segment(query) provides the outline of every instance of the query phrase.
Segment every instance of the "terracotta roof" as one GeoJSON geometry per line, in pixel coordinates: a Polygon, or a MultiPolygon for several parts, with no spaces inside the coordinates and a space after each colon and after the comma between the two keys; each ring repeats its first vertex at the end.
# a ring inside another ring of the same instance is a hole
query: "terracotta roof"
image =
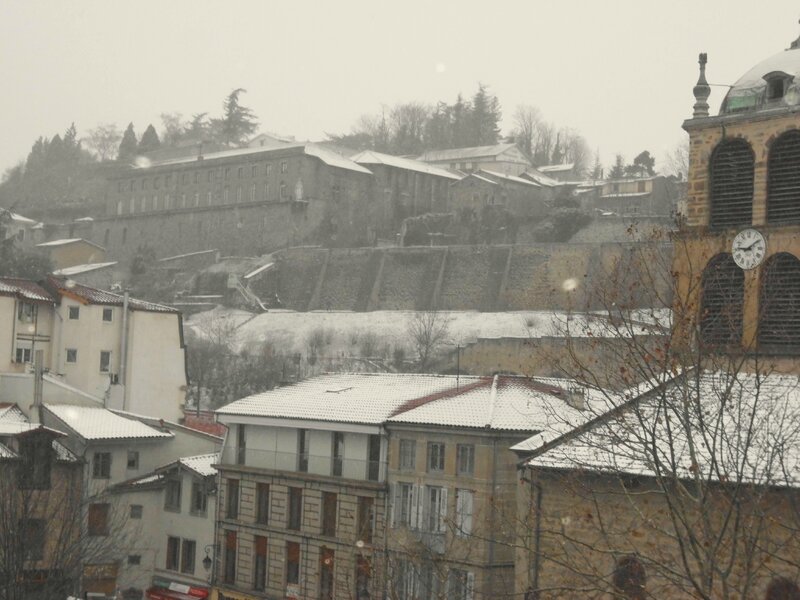
{"type": "Polygon", "coordinates": [[[15,296],[21,299],[37,302],[47,302],[51,303],[55,300],[46,289],[34,282],[26,279],[5,277],[0,277],[0,295],[7,296],[15,296]]]}
{"type": "MultiPolygon", "coordinates": [[[[119,306],[123,306],[123,295],[89,287],[60,277],[49,276],[45,284],[59,294],[74,298],[89,304],[119,306]]],[[[177,309],[171,307],[129,297],[128,304],[130,309],[134,310],[150,312],[179,313],[177,309]]]]}

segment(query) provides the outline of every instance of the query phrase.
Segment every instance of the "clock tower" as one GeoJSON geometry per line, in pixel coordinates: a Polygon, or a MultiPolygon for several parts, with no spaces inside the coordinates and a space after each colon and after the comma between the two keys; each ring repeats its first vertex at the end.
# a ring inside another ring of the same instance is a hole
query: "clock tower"
{"type": "Polygon", "coordinates": [[[745,353],[765,358],[779,371],[800,372],[800,38],[785,50],[755,65],[730,88],[717,115],[709,115],[710,86],[706,79],[706,55],[700,55],[700,77],[694,89],[695,100],[693,116],[682,125],[690,136],[688,203],[683,225],[674,238],[674,270],[678,279],[676,313],[679,305],[688,318],[676,318],[677,326],[692,334],[698,343],[711,351],[745,353]]]}

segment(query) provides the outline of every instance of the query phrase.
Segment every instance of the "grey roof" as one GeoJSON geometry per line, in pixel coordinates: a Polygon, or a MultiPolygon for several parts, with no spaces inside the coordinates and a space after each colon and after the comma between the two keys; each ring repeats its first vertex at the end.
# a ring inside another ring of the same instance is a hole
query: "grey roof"
{"type": "Polygon", "coordinates": [[[71,266],[53,271],[53,275],[60,277],[68,277],[83,274],[94,271],[99,270],[116,265],[119,263],[115,261],[113,262],[89,263],[71,266]]]}
{"type": "Polygon", "coordinates": [[[418,157],[418,160],[429,162],[462,161],[483,158],[495,157],[516,146],[514,143],[499,144],[486,146],[459,148],[441,150],[429,151],[418,157]]]}
{"type": "Polygon", "coordinates": [[[486,169],[481,169],[480,172],[491,177],[531,187],[542,187],[537,182],[508,174],[505,174],[486,169]]]}
{"type": "MultiPolygon", "coordinates": [[[[722,104],[721,113],[731,112],[744,109],[753,109],[759,107],[764,100],[763,96],[767,86],[764,76],[774,72],[783,72],[795,78],[792,86],[796,91],[800,74],[800,48],[791,48],[774,55],[758,63],[737,80],[728,92],[722,104]]],[[[792,94],[786,94],[780,103],[784,106],[788,104],[785,99],[793,97],[795,106],[800,101],[800,97],[796,92],[792,94]]]]}

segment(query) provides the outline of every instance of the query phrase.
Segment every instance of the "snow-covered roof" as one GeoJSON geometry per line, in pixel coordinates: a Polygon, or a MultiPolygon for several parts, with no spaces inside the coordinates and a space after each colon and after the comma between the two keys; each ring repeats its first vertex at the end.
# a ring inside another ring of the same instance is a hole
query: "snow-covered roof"
{"type": "Polygon", "coordinates": [[[553,173],[570,171],[574,169],[574,163],[564,163],[562,164],[548,165],[537,167],[538,170],[543,173],[553,173]]]}
{"type": "Polygon", "coordinates": [[[83,243],[94,246],[100,249],[105,249],[100,246],[90,241],[86,240],[82,238],[70,238],[68,239],[63,239],[53,240],[37,244],[36,246],[45,248],[50,247],[58,247],[78,243],[83,243]]]}
{"type": "Polygon", "coordinates": [[[37,221],[23,216],[16,213],[11,212],[10,217],[13,221],[26,224],[33,225],[37,224],[37,221]]]}
{"type": "Polygon", "coordinates": [[[0,406],[0,422],[9,421],[16,422],[28,420],[27,418],[19,407],[15,404],[4,404],[0,406]]]}
{"type": "Polygon", "coordinates": [[[586,419],[587,412],[568,405],[569,394],[580,394],[582,401],[588,401],[593,392],[581,389],[579,392],[572,381],[549,378],[531,378],[497,375],[477,379],[467,378],[459,387],[440,397],[418,400],[408,407],[400,407],[400,412],[388,419],[388,424],[421,424],[500,431],[541,432],[552,438],[586,419]]]}
{"type": "Polygon", "coordinates": [[[173,434],[168,431],[163,431],[136,420],[123,417],[105,408],[70,405],[45,404],[45,409],[86,441],[171,438],[173,434]]]}
{"type": "MultiPolygon", "coordinates": [[[[381,424],[406,402],[455,388],[456,384],[455,377],[438,375],[345,373],[347,374],[327,374],[234,401],[216,411],[219,416],[254,416],[375,425],[381,424]]],[[[470,379],[461,377],[462,381],[470,379]]]]}
{"type": "Polygon", "coordinates": [[[206,454],[180,458],[178,461],[181,465],[204,477],[214,476],[218,471],[212,466],[219,462],[219,453],[209,453],[211,454],[206,454]]]}
{"type": "MultiPolygon", "coordinates": [[[[258,147],[247,147],[202,154],[201,162],[205,164],[214,160],[261,153],[282,152],[291,149],[297,149],[309,156],[314,156],[329,166],[372,175],[371,171],[348,159],[332,151],[315,144],[294,144],[272,148],[258,147]]],[[[132,168],[136,170],[146,169],[163,166],[185,164],[197,162],[199,157],[194,155],[159,161],[142,161],[132,168]]]]}
{"type": "Polygon", "coordinates": [[[554,187],[563,185],[563,182],[560,182],[543,174],[535,169],[529,169],[522,174],[520,178],[527,178],[542,186],[549,187],[554,187]]]}
{"type": "Polygon", "coordinates": [[[66,277],[83,274],[119,264],[115,261],[113,262],[89,263],[71,266],[54,271],[53,275],[61,277],[66,277]]]}
{"type": "Polygon", "coordinates": [[[434,166],[422,161],[395,156],[369,150],[358,153],[350,158],[360,164],[379,164],[422,173],[446,178],[455,180],[459,180],[461,177],[454,173],[434,166]]]}
{"type": "Polygon", "coordinates": [[[585,432],[572,432],[547,444],[531,445],[535,449],[527,464],[532,467],[562,469],[580,469],[622,474],[652,476],[658,472],[683,478],[693,477],[699,469],[704,477],[712,480],[747,481],[764,485],[800,486],[800,379],[792,375],[729,374],[717,372],[688,372],[649,392],[640,395],[626,404],[610,402],[608,407],[624,407],[624,412],[606,412],[585,432]],[[694,431],[691,440],[696,460],[690,459],[688,430],[694,431]]]}
{"type": "Polygon", "coordinates": [[[247,280],[252,278],[274,267],[276,263],[272,262],[269,262],[251,271],[243,276],[243,279],[247,280]]]}
{"type": "Polygon", "coordinates": [[[22,434],[37,430],[41,430],[50,432],[60,436],[66,435],[64,433],[44,426],[38,423],[32,423],[25,421],[4,420],[0,422],[0,437],[16,436],[22,434]]]}
{"type": "Polygon", "coordinates": [[[32,281],[26,279],[5,277],[0,277],[0,295],[15,296],[21,299],[37,302],[54,302],[53,297],[43,287],[32,281]]]}
{"type": "Polygon", "coordinates": [[[418,157],[419,161],[436,162],[473,160],[480,158],[495,157],[517,146],[513,143],[505,143],[486,146],[458,148],[441,150],[429,151],[418,157]]]}
{"type": "Polygon", "coordinates": [[[482,168],[480,172],[493,177],[504,180],[509,181],[523,185],[534,187],[540,187],[540,184],[532,180],[526,179],[512,175],[504,174],[490,170],[482,168]]]}
{"type": "MultiPolygon", "coordinates": [[[[57,293],[75,298],[89,304],[116,306],[123,306],[124,299],[122,295],[83,285],[68,279],[51,276],[46,281],[48,286],[53,288],[57,293]]],[[[149,312],[178,313],[177,309],[171,307],[133,298],[128,298],[128,306],[130,310],[135,310],[149,312]]]]}
{"type": "Polygon", "coordinates": [[[604,194],[600,196],[601,199],[622,198],[627,198],[644,197],[652,194],[649,192],[618,192],[616,193],[604,194]]]}

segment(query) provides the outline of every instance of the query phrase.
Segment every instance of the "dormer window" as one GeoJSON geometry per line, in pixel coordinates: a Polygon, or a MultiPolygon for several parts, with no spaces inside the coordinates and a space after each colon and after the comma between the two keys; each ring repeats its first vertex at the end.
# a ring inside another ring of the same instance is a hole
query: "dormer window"
{"type": "Polygon", "coordinates": [[[766,102],[772,102],[777,101],[782,99],[795,76],[793,76],[781,71],[774,71],[763,76],[763,79],[767,82],[766,95],[766,102]]]}

